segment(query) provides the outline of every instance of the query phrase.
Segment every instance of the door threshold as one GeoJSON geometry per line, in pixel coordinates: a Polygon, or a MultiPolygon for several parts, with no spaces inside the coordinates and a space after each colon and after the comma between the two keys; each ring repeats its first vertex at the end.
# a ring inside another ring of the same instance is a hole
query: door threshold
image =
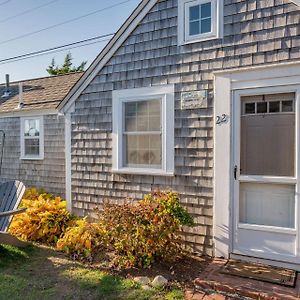
{"type": "Polygon", "coordinates": [[[230,258],[234,259],[239,260],[250,262],[263,264],[268,265],[285,268],[297,271],[298,272],[300,272],[300,264],[294,263],[289,263],[281,261],[277,261],[273,260],[260,258],[249,256],[238,254],[231,253],[230,256],[230,258]]]}

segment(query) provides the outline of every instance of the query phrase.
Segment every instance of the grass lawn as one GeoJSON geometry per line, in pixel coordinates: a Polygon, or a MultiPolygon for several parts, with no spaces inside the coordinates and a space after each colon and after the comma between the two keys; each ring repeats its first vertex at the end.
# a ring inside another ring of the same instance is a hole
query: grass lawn
{"type": "Polygon", "coordinates": [[[169,300],[175,300],[184,299],[183,292],[178,288],[163,290],[151,289],[153,290],[144,290],[137,284],[131,280],[122,278],[83,264],[69,260],[66,256],[49,248],[34,246],[30,246],[24,249],[19,249],[5,245],[0,245],[0,300],[4,299],[17,300],[53,299],[57,300],[62,299],[99,299],[103,300],[114,299],[142,300],[147,299],[160,300],[164,299],[169,300]]]}

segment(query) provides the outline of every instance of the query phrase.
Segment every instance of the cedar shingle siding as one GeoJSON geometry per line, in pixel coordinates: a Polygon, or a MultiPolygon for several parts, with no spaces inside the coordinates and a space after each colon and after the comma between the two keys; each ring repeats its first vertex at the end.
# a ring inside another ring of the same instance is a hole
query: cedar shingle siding
{"type": "Polygon", "coordinates": [[[93,80],[77,100],[72,118],[72,193],[74,210],[81,214],[89,212],[107,198],[119,202],[126,197],[140,198],[145,194],[156,188],[165,189],[172,189],[180,193],[182,203],[194,214],[198,227],[186,230],[185,240],[191,250],[212,255],[213,192],[213,71],[217,70],[291,61],[300,59],[300,14],[299,7],[286,0],[224,0],[224,39],[211,40],[178,47],[177,42],[177,0],[161,0],[153,8],[107,64],[93,80]],[[131,175],[117,175],[111,173],[112,161],[112,90],[143,87],[170,83],[175,85],[175,177],[131,175]],[[180,110],[181,91],[209,90],[209,100],[204,109],[180,110]]]}
{"type": "Polygon", "coordinates": [[[44,160],[20,160],[20,117],[4,118],[0,118],[0,128],[6,133],[1,176],[1,181],[16,179],[22,180],[25,183],[26,187],[37,187],[42,188],[57,195],[65,196],[65,158],[64,149],[65,145],[64,138],[64,117],[55,115],[44,116],[44,160]]]}

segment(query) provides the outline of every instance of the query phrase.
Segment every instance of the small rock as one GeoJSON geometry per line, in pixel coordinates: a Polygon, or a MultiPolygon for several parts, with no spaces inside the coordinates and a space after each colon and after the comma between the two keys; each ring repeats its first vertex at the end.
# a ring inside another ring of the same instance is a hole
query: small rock
{"type": "Polygon", "coordinates": [[[160,275],[156,276],[152,282],[152,286],[157,287],[165,286],[168,282],[168,280],[164,277],[160,275]]]}
{"type": "Polygon", "coordinates": [[[142,285],[143,286],[150,284],[150,279],[148,277],[144,276],[137,276],[139,277],[135,277],[133,280],[138,283],[142,285]]]}
{"type": "Polygon", "coordinates": [[[149,291],[147,290],[152,290],[152,288],[148,285],[143,285],[140,287],[144,290],[149,291]]]}

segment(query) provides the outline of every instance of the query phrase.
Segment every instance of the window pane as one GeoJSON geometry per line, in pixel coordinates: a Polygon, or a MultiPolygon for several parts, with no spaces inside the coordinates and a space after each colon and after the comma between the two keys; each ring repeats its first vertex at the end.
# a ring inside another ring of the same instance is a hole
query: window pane
{"type": "Polygon", "coordinates": [[[245,103],[245,114],[254,114],[255,112],[255,103],[245,103]]]}
{"type": "Polygon", "coordinates": [[[39,139],[26,139],[24,140],[25,144],[25,155],[36,156],[40,155],[39,154],[39,139]]]}
{"type": "Polygon", "coordinates": [[[201,33],[206,33],[211,32],[211,19],[209,18],[210,19],[205,19],[201,21],[201,33]]]}
{"type": "Polygon", "coordinates": [[[290,228],[295,228],[295,186],[289,185],[262,184],[252,183],[241,183],[240,188],[240,222],[250,224],[272,226],[290,228]]]}
{"type": "Polygon", "coordinates": [[[267,113],[267,102],[258,102],[257,105],[257,113],[267,113]]]}
{"type": "Polygon", "coordinates": [[[35,136],[39,136],[39,119],[29,119],[24,121],[24,134],[25,136],[29,136],[33,137],[35,136]]]}
{"type": "Polygon", "coordinates": [[[293,102],[292,100],[290,101],[282,101],[282,112],[293,112],[294,108],[293,107],[293,102]]]}
{"type": "Polygon", "coordinates": [[[271,113],[275,113],[280,112],[280,101],[271,101],[273,102],[269,102],[269,112],[271,113]]]}
{"type": "Polygon", "coordinates": [[[245,115],[241,117],[241,174],[246,175],[282,176],[294,176],[295,148],[295,114],[284,114],[251,115],[245,115]]]}
{"type": "Polygon", "coordinates": [[[161,134],[145,135],[129,135],[125,134],[124,137],[125,145],[124,158],[124,162],[126,166],[154,167],[160,167],[162,159],[161,156],[161,134]]]}
{"type": "Polygon", "coordinates": [[[125,118],[124,122],[125,126],[125,132],[139,132],[156,131],[160,131],[161,127],[161,118],[160,114],[161,108],[161,100],[148,100],[146,101],[140,101],[130,102],[124,103],[124,107],[125,118]]]}
{"type": "Polygon", "coordinates": [[[161,116],[150,116],[149,119],[149,131],[159,131],[161,130],[160,117],[161,116]]]}
{"type": "Polygon", "coordinates": [[[199,20],[200,18],[200,8],[198,4],[197,6],[193,6],[189,8],[190,16],[189,14],[190,20],[191,21],[199,20]]]}
{"type": "Polygon", "coordinates": [[[200,32],[200,22],[198,21],[192,21],[194,22],[190,22],[189,34],[192,35],[198,35],[200,32]]]}
{"type": "Polygon", "coordinates": [[[131,103],[131,102],[127,103],[126,102],[125,109],[125,116],[128,117],[134,117],[136,114],[137,107],[137,103],[135,102],[131,103]]]}
{"type": "Polygon", "coordinates": [[[126,151],[126,155],[125,160],[126,164],[137,164],[138,162],[138,136],[125,136],[126,151]]]}
{"type": "Polygon", "coordinates": [[[201,19],[206,18],[210,18],[211,16],[211,2],[203,4],[201,6],[201,19]]]}
{"type": "Polygon", "coordinates": [[[149,131],[149,127],[148,120],[149,122],[147,115],[141,115],[137,117],[137,131],[149,131]]]}
{"type": "Polygon", "coordinates": [[[159,116],[160,114],[160,101],[150,101],[148,102],[149,108],[149,113],[150,115],[154,115],[159,116]]]}
{"type": "Polygon", "coordinates": [[[137,121],[136,117],[125,117],[125,131],[136,131],[137,129],[137,121]]]}

